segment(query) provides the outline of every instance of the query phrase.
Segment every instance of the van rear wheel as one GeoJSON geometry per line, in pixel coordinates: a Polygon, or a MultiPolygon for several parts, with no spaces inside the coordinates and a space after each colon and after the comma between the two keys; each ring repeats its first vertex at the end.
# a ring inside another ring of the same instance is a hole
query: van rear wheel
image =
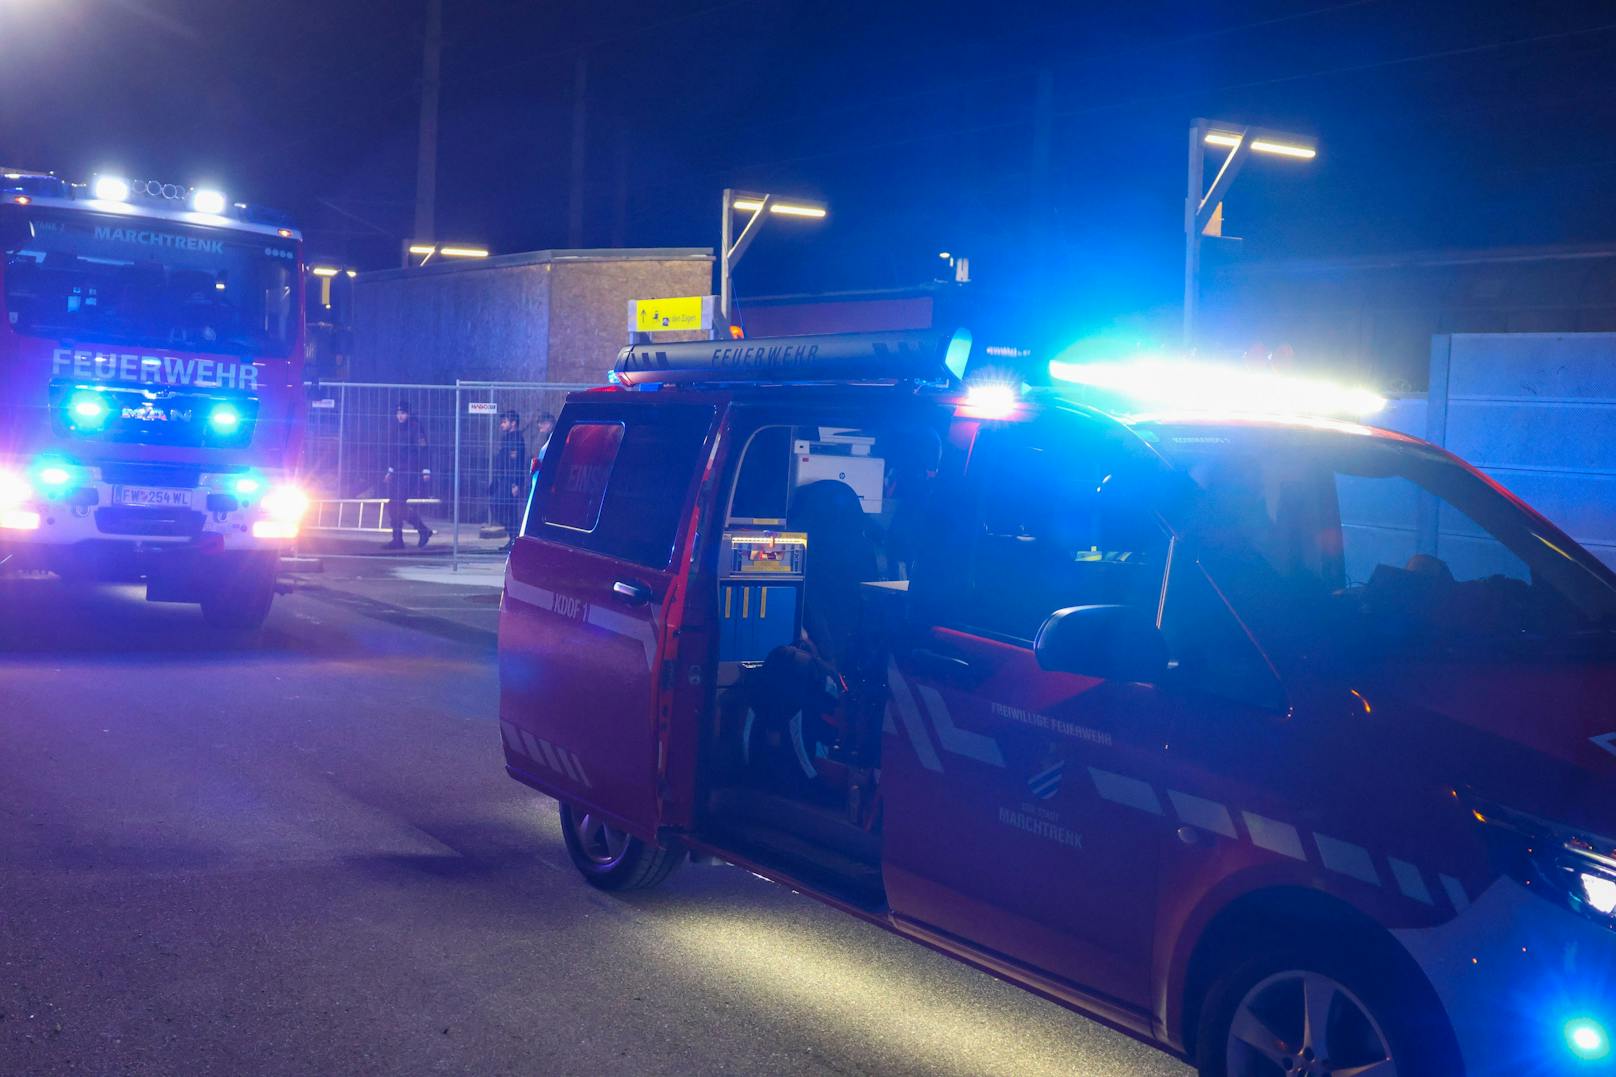
{"type": "Polygon", "coordinates": [[[661,883],[685,857],[683,849],[657,847],[613,826],[597,813],[560,804],[560,819],[567,850],[576,868],[591,885],[603,890],[620,891],[650,888],[661,883]]]}

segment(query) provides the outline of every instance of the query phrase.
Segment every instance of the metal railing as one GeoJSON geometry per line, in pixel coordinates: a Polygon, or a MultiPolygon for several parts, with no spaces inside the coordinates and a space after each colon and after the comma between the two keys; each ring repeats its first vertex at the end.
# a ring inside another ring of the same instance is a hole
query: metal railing
{"type": "Polygon", "coordinates": [[[311,530],[388,530],[387,506],[392,490],[386,478],[389,460],[397,458],[400,427],[396,413],[401,404],[418,425],[414,449],[427,475],[408,478],[409,501],[437,530],[448,524],[455,564],[464,556],[494,553],[507,536],[503,530],[514,499],[509,492],[496,489],[494,478],[510,465],[500,463],[501,415],[516,412],[523,456],[520,470],[525,482],[528,461],[538,454],[567,393],[590,386],[571,384],[460,381],[452,385],[363,382],[320,383],[309,402],[301,465],[302,479],[314,503],[311,530]]]}

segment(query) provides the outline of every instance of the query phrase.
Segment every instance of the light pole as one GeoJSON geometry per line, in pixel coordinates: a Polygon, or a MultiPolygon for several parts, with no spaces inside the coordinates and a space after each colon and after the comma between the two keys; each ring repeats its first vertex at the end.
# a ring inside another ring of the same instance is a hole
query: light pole
{"type": "Polygon", "coordinates": [[[1238,124],[1197,118],[1189,131],[1188,187],[1185,205],[1185,225],[1186,241],[1183,319],[1183,337],[1186,350],[1192,346],[1198,303],[1198,282],[1202,238],[1207,235],[1222,235],[1222,202],[1250,154],[1255,153],[1297,160],[1310,160],[1317,155],[1316,142],[1306,137],[1238,124]],[[1205,184],[1204,169],[1207,146],[1223,147],[1229,150],[1208,189],[1205,184]]]}
{"type": "MultiPolygon", "coordinates": [[[[742,192],[727,188],[722,193],[719,304],[723,335],[728,336],[733,322],[733,299],[732,276],[733,269],[754,240],[765,219],[771,216],[820,219],[827,217],[827,210],[823,205],[795,199],[781,199],[774,195],[742,192]],[[734,215],[739,212],[751,213],[737,238],[734,233],[734,215]]],[[[721,329],[716,319],[712,331],[716,339],[721,329]]]]}

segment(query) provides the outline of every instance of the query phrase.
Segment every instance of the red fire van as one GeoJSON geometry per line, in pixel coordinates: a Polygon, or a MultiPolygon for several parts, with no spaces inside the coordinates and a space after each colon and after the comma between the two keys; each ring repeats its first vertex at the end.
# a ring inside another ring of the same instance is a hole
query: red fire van
{"type": "Polygon", "coordinates": [[[1530,1074],[1608,1067],[1616,961],[1616,576],[1560,530],[1463,462],[1423,442],[1338,419],[1269,414],[1258,385],[1238,411],[1159,414],[1079,403],[1067,389],[979,379],[963,335],[894,334],[640,346],[618,356],[615,390],[575,393],[557,423],[507,575],[500,626],[501,730],[509,774],[558,800],[570,854],[588,882],[609,890],[654,884],[689,854],[736,863],[1095,1016],[1220,1075],[1530,1074]]]}

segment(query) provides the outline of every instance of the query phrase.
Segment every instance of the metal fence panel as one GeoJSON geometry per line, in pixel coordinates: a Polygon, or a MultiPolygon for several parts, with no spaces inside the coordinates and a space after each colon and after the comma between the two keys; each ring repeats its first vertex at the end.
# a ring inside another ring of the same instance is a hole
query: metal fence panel
{"type": "Polygon", "coordinates": [[[389,442],[401,403],[420,423],[426,443],[424,462],[431,475],[412,502],[435,530],[447,530],[456,554],[495,549],[506,537],[500,525],[494,478],[501,436],[500,415],[516,411],[528,461],[537,454],[568,392],[589,387],[574,384],[465,382],[452,385],[335,382],[322,384],[309,405],[301,465],[301,478],[315,503],[312,526],[315,530],[386,534],[391,524],[377,504],[390,494],[384,482],[389,442]]]}

